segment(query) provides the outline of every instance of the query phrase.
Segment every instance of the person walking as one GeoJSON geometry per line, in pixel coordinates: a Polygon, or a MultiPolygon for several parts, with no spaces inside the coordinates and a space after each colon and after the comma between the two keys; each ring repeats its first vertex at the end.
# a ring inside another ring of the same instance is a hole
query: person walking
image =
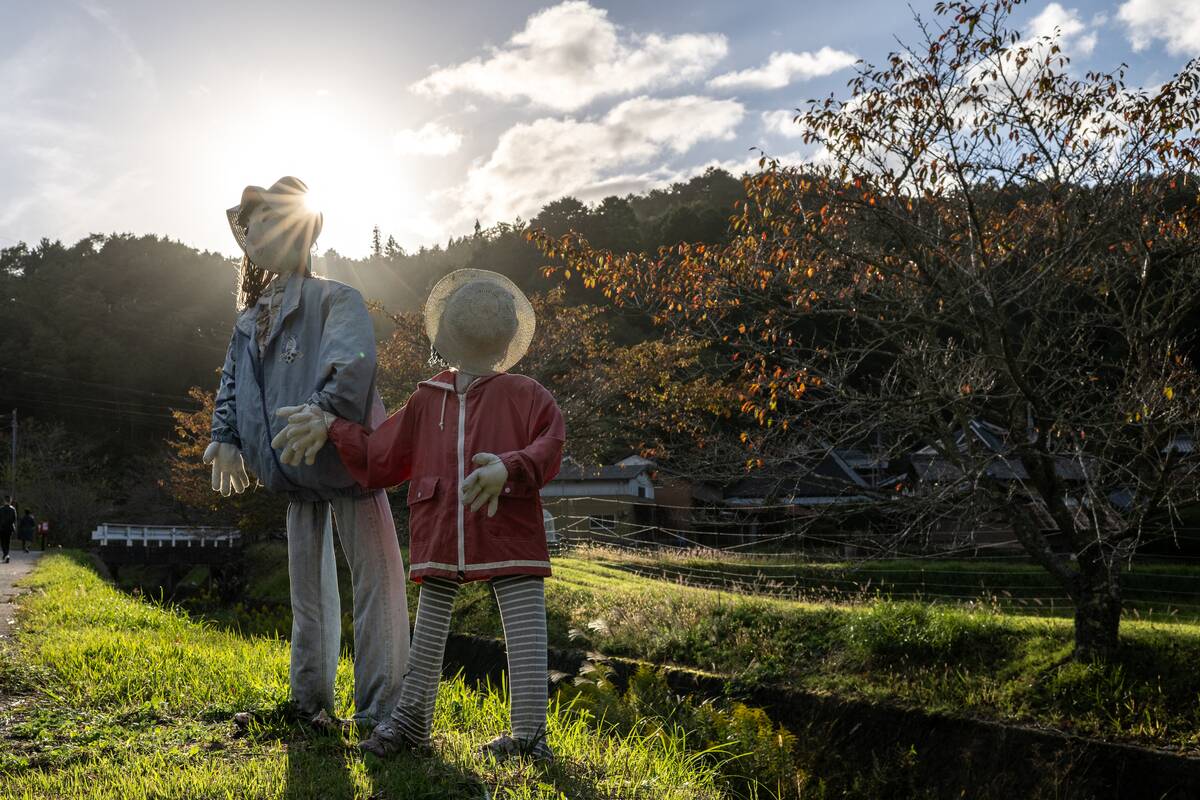
{"type": "Polygon", "coordinates": [[[28,553],[36,532],[37,526],[36,520],[30,509],[25,509],[24,514],[19,521],[17,528],[18,537],[21,543],[23,552],[28,553]]]}
{"type": "Polygon", "coordinates": [[[48,520],[43,520],[38,523],[37,529],[40,542],[40,549],[45,552],[50,529],[50,524],[48,520]]]}
{"type": "Polygon", "coordinates": [[[2,554],[4,563],[10,563],[10,549],[11,537],[14,532],[17,520],[17,513],[10,497],[6,497],[4,505],[0,507],[0,550],[2,554]]]}

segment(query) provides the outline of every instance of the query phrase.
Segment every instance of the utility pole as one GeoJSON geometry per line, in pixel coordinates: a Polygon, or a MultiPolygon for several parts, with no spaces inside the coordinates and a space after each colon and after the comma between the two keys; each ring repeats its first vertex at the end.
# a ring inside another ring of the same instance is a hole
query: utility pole
{"type": "Polygon", "coordinates": [[[17,414],[17,409],[14,408],[12,414],[12,431],[11,454],[11,472],[10,476],[11,486],[11,495],[16,503],[16,466],[18,425],[17,414]]]}

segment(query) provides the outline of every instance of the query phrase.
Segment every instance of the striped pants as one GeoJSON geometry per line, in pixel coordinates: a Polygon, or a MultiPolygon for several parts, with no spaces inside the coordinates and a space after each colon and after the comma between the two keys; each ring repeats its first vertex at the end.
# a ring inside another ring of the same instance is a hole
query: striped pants
{"type": "MultiPolygon", "coordinates": [[[[511,727],[513,738],[530,742],[544,737],[548,698],[547,645],[546,618],[543,577],[518,575],[494,578],[490,582],[500,610],[507,648],[511,727]]],[[[460,584],[443,579],[425,578],[421,584],[418,608],[410,652],[409,669],[405,677],[398,702],[391,716],[392,723],[411,742],[422,744],[429,742],[434,708],[454,600],[460,584]]]]}

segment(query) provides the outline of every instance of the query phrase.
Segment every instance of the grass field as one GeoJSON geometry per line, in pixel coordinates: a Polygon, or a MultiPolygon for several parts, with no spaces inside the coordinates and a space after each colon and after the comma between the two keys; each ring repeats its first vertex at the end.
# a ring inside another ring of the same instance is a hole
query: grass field
{"type": "Polygon", "coordinates": [[[1131,620],[1122,623],[1122,651],[1110,665],[1071,662],[1072,623],[1066,619],[926,603],[872,600],[858,604],[817,603],[747,595],[681,585],[635,575],[620,566],[589,558],[564,558],[556,566],[556,576],[548,585],[553,638],[613,654],[693,666],[732,676],[731,684],[774,683],[812,691],[900,703],[937,711],[1038,724],[1103,738],[1134,741],[1196,752],[1200,742],[1200,625],[1131,620]]]}
{"type": "MultiPolygon", "coordinates": [[[[766,594],[699,587],[632,571],[630,554],[578,551],[555,559],[554,576],[546,584],[551,645],[697,668],[728,675],[731,688],[767,684],[913,706],[942,712],[1034,724],[1107,739],[1137,742],[1197,753],[1200,747],[1200,625],[1178,619],[1129,615],[1122,624],[1122,650],[1110,665],[1088,665],[1071,662],[1072,626],[1069,618],[1026,612],[1005,604],[881,600],[860,592],[853,601],[824,599],[797,600],[766,594]]],[[[290,623],[286,606],[286,566],[279,543],[257,545],[246,554],[256,579],[248,608],[220,610],[212,616],[220,624],[286,635],[290,623]]],[[[474,583],[459,593],[454,622],[457,631],[499,637],[501,625],[486,587],[474,583]]],[[[1011,584],[1017,574],[1031,581],[1041,580],[1027,568],[1010,567],[1002,577],[1011,584]]],[[[922,568],[952,574],[956,564],[933,563],[922,568]]],[[[904,570],[904,565],[879,564],[876,569],[904,570]]],[[[415,588],[410,585],[410,607],[415,610],[415,588]]]]}
{"type": "MultiPolygon", "coordinates": [[[[1070,616],[1074,609],[1067,595],[1044,569],[1021,560],[989,559],[962,560],[910,558],[830,562],[811,561],[794,554],[760,555],[733,554],[708,551],[635,550],[585,546],[572,551],[575,557],[603,563],[646,577],[746,594],[828,602],[860,602],[872,599],[910,600],[981,607],[1024,615],[1070,616]]],[[[1200,566],[1193,564],[1137,562],[1121,576],[1125,616],[1129,619],[1200,622],[1200,566]]]]}
{"type": "MultiPolygon", "coordinates": [[[[44,558],[28,583],[32,592],[23,602],[16,648],[0,654],[0,797],[9,798],[405,798],[713,798],[729,796],[720,765],[739,755],[736,741],[717,752],[689,748],[686,734],[663,726],[623,732],[602,722],[583,705],[553,705],[548,737],[561,759],[548,768],[517,760],[501,765],[478,759],[472,750],[503,728],[506,711],[501,692],[476,691],[457,681],[446,684],[439,698],[435,722],[436,752],[429,758],[362,759],[351,741],[335,736],[316,736],[286,722],[286,643],[273,639],[241,636],[195,622],[179,611],[142,602],[108,586],[77,557],[55,555],[44,558]],[[264,722],[239,739],[228,721],[234,711],[261,710],[264,722]]],[[[348,713],[350,671],[344,659],[339,669],[338,694],[343,713],[348,713]]]]}

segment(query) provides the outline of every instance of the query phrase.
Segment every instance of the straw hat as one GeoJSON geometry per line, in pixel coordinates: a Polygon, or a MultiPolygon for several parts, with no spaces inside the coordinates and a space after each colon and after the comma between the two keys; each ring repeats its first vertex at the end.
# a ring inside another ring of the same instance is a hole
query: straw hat
{"type": "Polygon", "coordinates": [[[450,366],[472,374],[508,371],[522,358],[530,346],[536,323],[534,311],[528,299],[510,279],[496,272],[476,269],[460,269],[445,276],[432,288],[424,309],[426,332],[436,351],[450,366]]]}
{"type": "Polygon", "coordinates": [[[302,180],[292,176],[284,176],[268,188],[251,185],[244,188],[239,205],[227,209],[226,214],[234,237],[241,249],[246,252],[247,221],[250,211],[259,204],[266,203],[284,213],[290,229],[301,228],[310,244],[318,238],[323,226],[323,214],[309,208],[304,202],[309,188],[302,180]]]}

